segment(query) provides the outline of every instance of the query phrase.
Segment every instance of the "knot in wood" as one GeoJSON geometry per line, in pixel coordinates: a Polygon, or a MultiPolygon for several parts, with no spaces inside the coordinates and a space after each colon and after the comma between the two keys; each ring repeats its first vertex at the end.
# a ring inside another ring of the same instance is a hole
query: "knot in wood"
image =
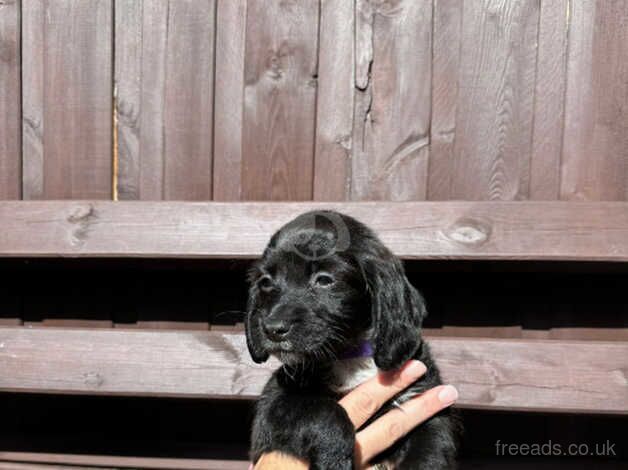
{"type": "Polygon", "coordinates": [[[92,205],[88,204],[88,205],[77,206],[67,218],[68,222],[73,223],[79,223],[87,221],[90,217],[94,215],[94,209],[92,205]]]}
{"type": "Polygon", "coordinates": [[[104,378],[98,373],[94,372],[88,372],[83,375],[83,380],[86,385],[94,388],[98,388],[102,386],[104,382],[104,378]]]}
{"type": "Polygon", "coordinates": [[[489,238],[491,234],[491,226],[489,222],[471,218],[464,218],[457,221],[450,227],[446,230],[445,235],[450,239],[458,243],[477,246],[485,243],[489,238]]]}

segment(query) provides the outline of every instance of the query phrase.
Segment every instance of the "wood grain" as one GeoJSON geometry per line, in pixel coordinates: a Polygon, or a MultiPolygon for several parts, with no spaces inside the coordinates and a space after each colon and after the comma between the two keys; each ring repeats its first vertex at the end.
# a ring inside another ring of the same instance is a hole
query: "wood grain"
{"type": "Polygon", "coordinates": [[[214,113],[216,117],[214,125],[214,166],[213,199],[220,201],[239,201],[242,195],[242,141],[244,120],[243,116],[245,52],[247,13],[247,0],[217,0],[215,87],[214,113]]]}
{"type": "Polygon", "coordinates": [[[533,142],[530,172],[530,199],[541,200],[559,200],[562,143],[563,137],[568,28],[568,0],[541,1],[540,18],[538,37],[538,48],[534,112],[533,142]]]}
{"type": "Polygon", "coordinates": [[[539,2],[535,0],[501,0],[497,1],[464,2],[460,57],[454,158],[451,163],[452,178],[449,198],[468,200],[516,200],[528,198],[532,139],[536,58],[536,41],[539,17],[539,2]]]}
{"type": "Polygon", "coordinates": [[[460,63],[460,56],[463,12],[462,8],[463,4],[458,0],[435,0],[433,15],[432,91],[432,108],[430,138],[430,153],[427,198],[431,200],[445,200],[451,198],[453,173],[452,166],[455,160],[454,147],[454,142],[456,134],[456,117],[458,94],[458,75],[460,63]]]}
{"type": "Polygon", "coordinates": [[[110,199],[112,175],[112,95],[112,0],[92,0],[77,2],[62,0],[51,0],[43,4],[26,0],[24,4],[23,13],[24,34],[22,51],[24,56],[24,140],[23,156],[25,172],[24,198],[81,199],[110,199]]]}
{"type": "Polygon", "coordinates": [[[120,33],[116,35],[116,96],[118,123],[118,142],[120,198],[150,200],[170,199],[185,200],[208,200],[212,198],[213,97],[215,4],[213,0],[196,0],[187,2],[124,2],[117,11],[116,28],[120,33]]]}
{"type": "Polygon", "coordinates": [[[368,23],[359,27],[366,34],[359,34],[355,48],[366,48],[366,52],[356,54],[370,59],[368,66],[357,68],[364,75],[356,78],[358,89],[364,91],[363,103],[356,108],[353,140],[356,144],[352,166],[352,189],[351,198],[355,200],[416,200],[425,199],[427,188],[427,173],[429,153],[429,136],[431,105],[431,64],[432,0],[413,0],[377,3],[360,0],[358,21],[368,23]]]}
{"type": "MultiPolygon", "coordinates": [[[[77,330],[44,328],[0,328],[0,389],[5,391],[97,394],[231,398],[235,397],[250,398],[257,396],[277,363],[273,360],[257,366],[249,358],[244,335],[207,332],[161,332],[77,330]]],[[[593,342],[452,338],[433,338],[430,343],[446,381],[455,385],[460,391],[460,405],[466,407],[591,412],[628,413],[628,385],[626,379],[628,345],[621,342],[593,342]]]]}
{"type": "Polygon", "coordinates": [[[86,468],[97,468],[101,470],[125,468],[195,470],[247,470],[250,462],[228,460],[145,457],[79,454],[64,454],[21,452],[6,452],[0,451],[0,470],[44,470],[49,469],[80,470],[86,468]],[[87,467],[76,467],[79,465],[87,467]]]}
{"type": "Polygon", "coordinates": [[[311,200],[313,191],[313,168],[317,73],[317,57],[319,2],[314,0],[297,1],[293,0],[248,0],[245,64],[244,118],[242,169],[242,200],[311,200]]]}
{"type": "Polygon", "coordinates": [[[30,50],[22,54],[22,150],[23,157],[22,166],[22,190],[24,199],[42,199],[44,190],[43,143],[44,121],[44,82],[44,16],[45,12],[44,3],[38,0],[22,0],[22,43],[31,45],[30,50]]]}
{"type": "Polygon", "coordinates": [[[6,1],[0,4],[0,199],[21,199],[21,95],[20,40],[21,36],[20,19],[20,1],[6,1]]]}
{"type": "MultiPolygon", "coordinates": [[[[139,198],[143,200],[160,200],[165,198],[164,182],[165,162],[165,109],[164,92],[166,84],[166,70],[165,61],[167,46],[168,20],[168,8],[169,2],[152,2],[142,2],[142,28],[139,34],[142,42],[141,65],[142,79],[139,99],[131,95],[127,96],[125,90],[119,86],[117,90],[119,100],[127,100],[132,103],[139,101],[140,105],[139,126],[140,124],[139,153],[134,159],[139,159],[139,184],[139,198]]],[[[120,181],[125,178],[119,174],[120,181]]],[[[121,161],[119,168],[124,169],[121,161]]]]}
{"type": "Polygon", "coordinates": [[[628,205],[622,202],[593,203],[527,202],[293,203],[251,203],[117,202],[66,202],[60,201],[24,202],[0,201],[0,256],[93,256],[251,258],[259,256],[273,232],[299,214],[312,209],[337,209],[368,223],[398,256],[409,259],[459,258],[466,259],[510,259],[628,261],[628,205]]]}
{"type": "Polygon", "coordinates": [[[190,2],[169,2],[168,34],[165,65],[168,72],[164,99],[165,113],[164,117],[165,133],[164,149],[166,157],[164,169],[165,198],[176,200],[210,200],[212,195],[213,97],[215,5],[214,0],[198,0],[190,2]]]}
{"type": "Polygon", "coordinates": [[[567,68],[567,92],[566,96],[560,198],[568,200],[626,200],[628,196],[628,115],[625,107],[628,97],[628,15],[628,2],[619,0],[609,1],[584,0],[570,3],[570,17],[569,48],[567,68]]]}
{"type": "Polygon", "coordinates": [[[115,93],[114,110],[116,117],[117,147],[116,152],[118,161],[117,170],[117,195],[119,200],[131,200],[140,199],[140,122],[142,75],[142,42],[143,1],[131,0],[116,0],[115,7],[115,51],[114,78],[115,93]]]}
{"type": "Polygon", "coordinates": [[[322,0],[321,5],[320,26],[319,30],[318,85],[316,117],[316,138],[314,173],[314,200],[329,201],[344,201],[350,196],[351,174],[351,166],[354,94],[354,43],[355,3],[342,0],[322,0]]]}

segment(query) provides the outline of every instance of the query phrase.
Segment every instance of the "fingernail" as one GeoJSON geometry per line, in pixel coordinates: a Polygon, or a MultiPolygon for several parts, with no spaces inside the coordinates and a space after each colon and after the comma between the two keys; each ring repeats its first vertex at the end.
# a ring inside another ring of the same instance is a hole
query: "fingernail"
{"type": "Polygon", "coordinates": [[[453,403],[457,400],[458,396],[458,392],[455,387],[451,385],[447,385],[442,388],[438,394],[438,398],[443,405],[449,405],[453,403]]]}
{"type": "Polygon", "coordinates": [[[426,371],[426,366],[422,362],[415,360],[411,360],[406,365],[403,370],[403,375],[410,379],[414,379],[419,377],[423,375],[426,371]]]}

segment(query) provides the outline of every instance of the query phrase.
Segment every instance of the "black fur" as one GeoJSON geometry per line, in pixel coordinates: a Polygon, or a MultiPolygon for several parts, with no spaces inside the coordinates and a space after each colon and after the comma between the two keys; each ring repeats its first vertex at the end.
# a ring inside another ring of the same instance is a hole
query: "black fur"
{"type": "MultiPolygon", "coordinates": [[[[351,217],[330,210],[302,214],[278,231],[271,239],[262,257],[251,269],[248,311],[246,321],[247,344],[254,361],[263,363],[272,353],[284,363],[268,382],[257,405],[252,434],[252,459],[256,462],[262,453],[274,450],[283,451],[308,460],[312,469],[352,469],[355,432],[345,412],[337,403],[339,396],[329,387],[331,366],[340,354],[368,339],[373,346],[375,363],[381,370],[397,369],[411,358],[419,359],[429,368],[426,374],[397,399],[403,401],[413,394],[420,393],[441,383],[439,372],[431,357],[428,345],[420,339],[420,330],[426,311],[423,298],[407,279],[401,262],[383,245],[369,228],[351,217]]],[[[458,417],[448,408],[420,426],[375,460],[392,462],[399,469],[437,469],[454,467],[459,427],[458,417]]],[[[389,411],[391,405],[386,405],[379,414],[389,411]]]]}

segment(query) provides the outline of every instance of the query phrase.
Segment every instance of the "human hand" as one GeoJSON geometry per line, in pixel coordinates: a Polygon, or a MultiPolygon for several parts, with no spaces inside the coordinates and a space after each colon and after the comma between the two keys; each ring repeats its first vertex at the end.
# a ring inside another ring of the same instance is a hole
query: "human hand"
{"type": "MultiPolygon", "coordinates": [[[[356,433],[355,459],[357,468],[368,468],[370,459],[389,447],[417,426],[432,416],[455,402],[458,396],[456,389],[450,385],[442,385],[433,388],[393,409],[356,433]]],[[[375,377],[361,384],[341,399],[339,403],[345,410],[357,430],[390,399],[410,385],[424,374],[426,370],[425,365],[418,361],[411,360],[398,371],[388,372],[381,372],[375,377]]],[[[262,456],[255,467],[256,470],[280,469],[303,470],[309,468],[306,462],[277,452],[272,452],[262,456]]]]}

